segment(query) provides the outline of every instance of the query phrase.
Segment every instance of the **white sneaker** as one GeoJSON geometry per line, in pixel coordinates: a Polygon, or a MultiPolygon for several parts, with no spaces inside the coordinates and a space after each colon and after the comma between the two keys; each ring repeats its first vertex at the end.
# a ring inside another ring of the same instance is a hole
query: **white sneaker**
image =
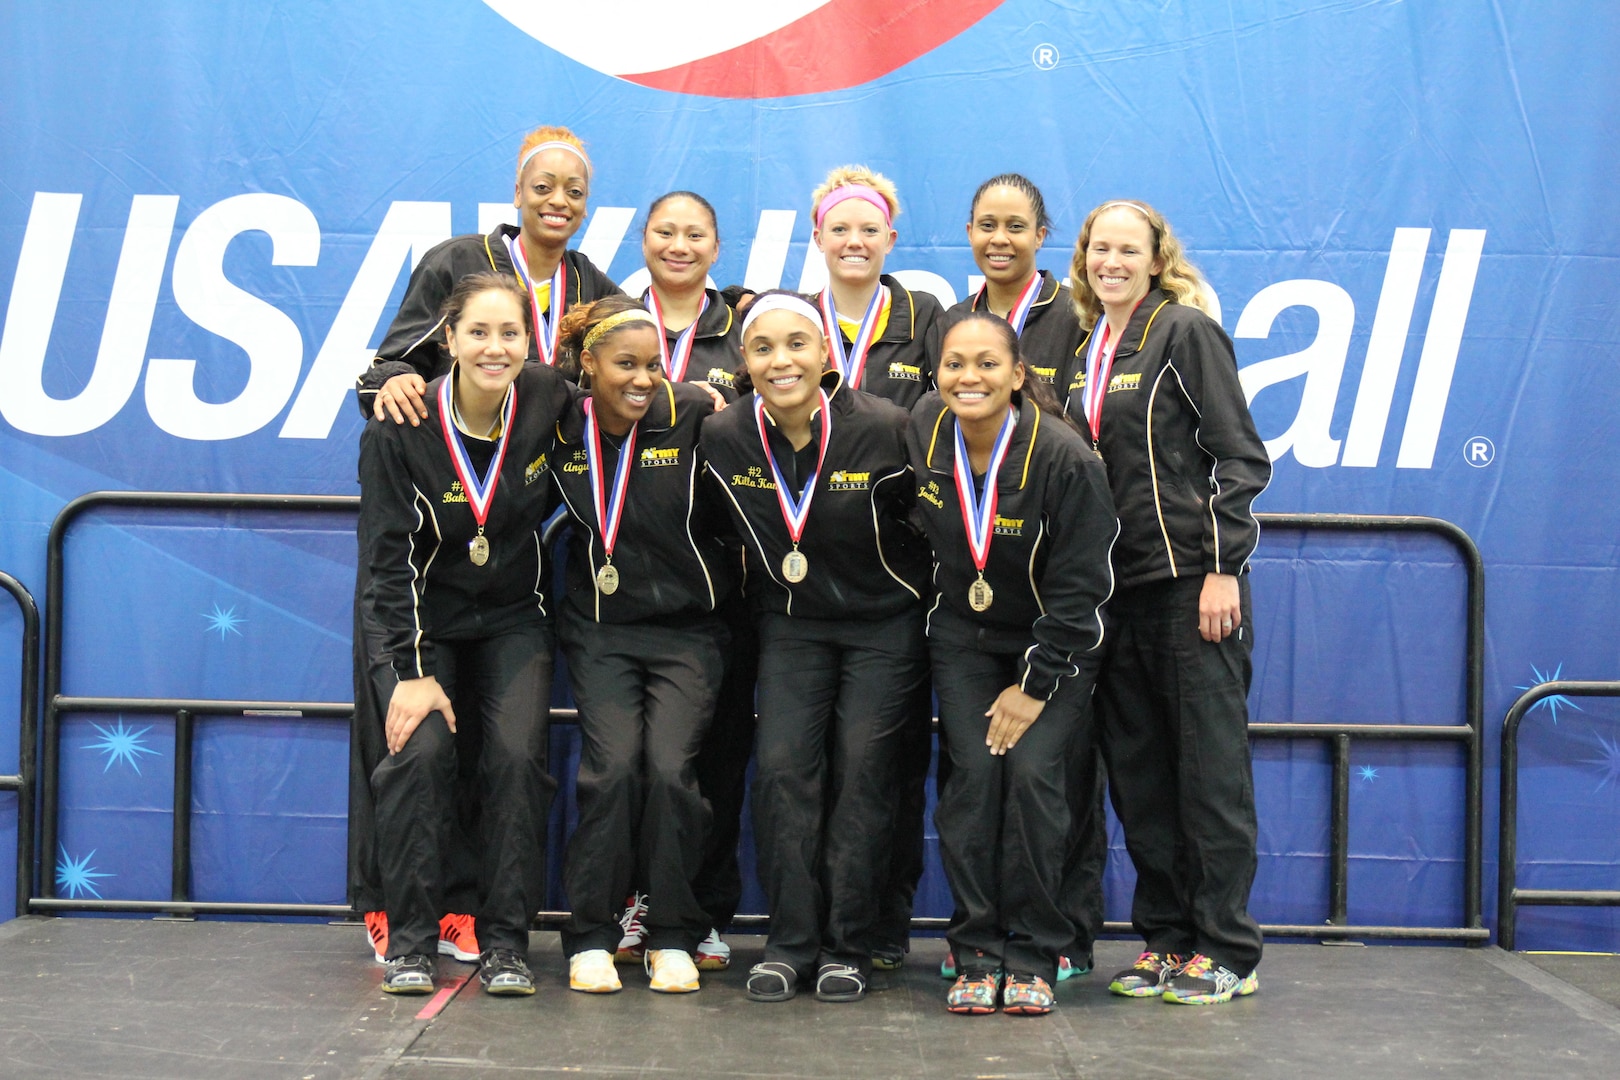
{"type": "Polygon", "coordinates": [[[689,954],[682,950],[674,949],[648,950],[645,960],[645,967],[651,978],[650,990],[663,993],[686,993],[700,990],[698,970],[689,954]]]}
{"type": "Polygon", "coordinates": [[[731,948],[722,938],[718,929],[712,929],[698,946],[695,954],[696,966],[699,970],[728,970],[731,960],[731,948]]]}
{"type": "Polygon", "coordinates": [[[570,989],[587,993],[613,993],[622,990],[622,985],[614,966],[613,956],[604,949],[595,949],[580,952],[571,957],[569,962],[570,978],[570,989]]]}
{"type": "Polygon", "coordinates": [[[645,894],[636,893],[627,899],[627,906],[620,920],[623,935],[614,956],[614,962],[624,964],[638,964],[643,962],[645,933],[643,922],[648,906],[648,898],[645,894]]]}

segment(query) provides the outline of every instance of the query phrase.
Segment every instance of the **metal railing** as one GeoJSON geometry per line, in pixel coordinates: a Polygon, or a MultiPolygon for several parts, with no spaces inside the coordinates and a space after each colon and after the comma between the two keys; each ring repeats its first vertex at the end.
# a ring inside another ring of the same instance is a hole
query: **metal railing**
{"type": "Polygon", "coordinates": [[[1501,948],[1511,951],[1515,948],[1517,909],[1521,906],[1620,906],[1620,890],[1521,889],[1517,887],[1518,736],[1523,720],[1538,702],[1555,696],[1620,697],[1620,681],[1549,681],[1530,687],[1513,704],[1505,716],[1501,738],[1499,838],[1498,939],[1501,948]]]}
{"type": "MultiPolygon", "coordinates": [[[[1382,938],[1488,941],[1480,911],[1484,573],[1478,549],[1463,530],[1441,519],[1425,517],[1320,514],[1260,514],[1261,522],[1274,528],[1358,532],[1424,532],[1449,540],[1461,554],[1467,575],[1467,612],[1465,653],[1466,723],[1452,725],[1329,723],[1251,723],[1251,738],[1325,739],[1334,745],[1334,774],[1331,820],[1329,915],[1325,924],[1273,924],[1262,927],[1268,935],[1325,939],[1382,938]],[[1461,927],[1348,925],[1349,752],[1352,738],[1464,742],[1466,749],[1464,909],[1461,927]]],[[[206,716],[222,716],[348,720],[353,703],[278,701],[229,701],[157,698],[73,697],[61,695],[65,536],[73,519],[96,506],[213,510],[352,512],[359,506],[356,497],[144,492],[94,492],[68,503],[53,524],[49,538],[45,664],[46,702],[40,789],[42,796],[42,849],[56,851],[58,804],[58,751],[61,717],[71,713],[118,711],[174,715],[176,736],[174,829],[171,897],[167,902],[55,898],[53,875],[46,874],[42,896],[29,896],[27,911],[138,911],[170,913],[353,916],[349,905],[235,903],[190,901],[190,745],[196,721],[206,716]]],[[[948,919],[918,918],[912,922],[916,929],[944,929],[948,919]]],[[[553,723],[578,722],[575,710],[552,710],[553,723]]],[[[556,924],[567,912],[542,911],[538,917],[541,925],[556,924]]],[[[736,925],[761,926],[765,916],[739,915],[736,925]]],[[[548,547],[566,518],[557,518],[544,536],[548,547]]],[[[1129,923],[1107,923],[1104,932],[1130,933],[1129,923]]]]}
{"type": "Polygon", "coordinates": [[[19,917],[27,913],[27,902],[33,891],[33,869],[35,858],[36,767],[40,665],[40,619],[37,605],[28,590],[14,576],[0,571],[0,587],[12,595],[19,608],[23,622],[20,674],[18,773],[14,775],[0,775],[0,790],[17,792],[16,913],[19,917]]]}

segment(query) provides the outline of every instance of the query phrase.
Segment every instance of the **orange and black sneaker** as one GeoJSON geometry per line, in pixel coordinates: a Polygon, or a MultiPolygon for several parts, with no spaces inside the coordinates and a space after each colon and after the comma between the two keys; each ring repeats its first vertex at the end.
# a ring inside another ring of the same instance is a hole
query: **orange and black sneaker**
{"type": "Polygon", "coordinates": [[[438,948],[439,954],[450,956],[459,961],[467,963],[480,962],[480,952],[476,936],[474,915],[466,914],[453,914],[445,914],[440,921],[440,937],[438,948]]]}
{"type": "Polygon", "coordinates": [[[380,964],[386,963],[386,958],[389,942],[389,930],[387,914],[385,911],[364,912],[364,922],[374,954],[375,961],[380,964]]]}

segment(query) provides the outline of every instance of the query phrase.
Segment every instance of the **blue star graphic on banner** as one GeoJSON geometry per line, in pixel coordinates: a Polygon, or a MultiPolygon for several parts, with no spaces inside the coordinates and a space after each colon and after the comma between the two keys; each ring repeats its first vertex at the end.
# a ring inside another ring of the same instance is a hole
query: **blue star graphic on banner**
{"type": "MultiPolygon", "coordinates": [[[[1551,714],[1552,722],[1556,725],[1558,721],[1558,709],[1567,708],[1577,711],[1584,711],[1567,696],[1556,694],[1542,699],[1530,708],[1532,712],[1545,707],[1551,714]]],[[[1515,687],[1522,691],[1527,690],[1536,685],[1561,679],[1562,666],[1561,662],[1550,674],[1544,673],[1535,665],[1531,664],[1533,681],[1529,684],[1515,687]]]]}
{"type": "Polygon", "coordinates": [[[1379,774],[1379,770],[1375,767],[1364,765],[1358,768],[1359,776],[1363,781],[1368,782],[1375,780],[1379,774]]]}
{"type": "Polygon", "coordinates": [[[1598,758],[1584,759],[1582,763],[1595,765],[1604,772],[1596,790],[1600,791],[1611,783],[1620,789],[1620,737],[1612,741],[1600,736],[1595,737],[1601,754],[1598,758]]]}
{"type": "Polygon", "coordinates": [[[98,898],[102,896],[94,886],[98,880],[115,876],[109,872],[94,871],[89,862],[96,855],[94,850],[81,859],[74,860],[62,846],[61,851],[61,860],[58,864],[56,874],[57,887],[65,891],[67,898],[77,898],[85,894],[98,898]]]}
{"type": "Polygon", "coordinates": [[[138,754],[161,756],[159,752],[144,745],[144,737],[151,729],[150,725],[139,729],[128,729],[121,716],[116,725],[109,729],[97,724],[91,724],[103,736],[100,741],[86,744],[88,749],[104,752],[108,757],[104,773],[121,760],[126,761],[139,776],[138,754]]]}
{"type": "Polygon", "coordinates": [[[223,609],[216,602],[212,613],[203,613],[202,617],[209,623],[204,632],[218,632],[223,642],[230,632],[242,636],[239,626],[246,622],[245,618],[236,615],[235,606],[223,609]]]}

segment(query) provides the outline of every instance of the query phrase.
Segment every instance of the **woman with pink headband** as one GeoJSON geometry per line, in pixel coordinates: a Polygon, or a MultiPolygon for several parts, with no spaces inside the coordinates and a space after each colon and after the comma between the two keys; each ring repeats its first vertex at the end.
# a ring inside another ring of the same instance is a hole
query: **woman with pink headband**
{"type": "MultiPolygon", "coordinates": [[[[586,218],[591,169],[582,141],[565,127],[543,126],[527,134],[518,153],[514,199],[521,225],[498,225],[491,233],[456,236],[428,250],[412,273],[403,300],[372,363],[357,381],[358,403],[365,417],[418,426],[428,416],[427,383],[450,372],[453,363],[445,351],[441,308],[459,281],[475,273],[495,273],[510,280],[529,297],[531,333],[528,357],[552,363],[562,310],[621,290],[588,259],[566,245],[586,218]]],[[[362,558],[356,588],[354,647],[355,717],[351,730],[349,900],[364,915],[378,962],[388,950],[389,929],[377,870],[373,829],[374,810],[368,777],[386,755],[382,728],[388,702],[372,689],[375,677],[386,676],[389,664],[366,595],[370,574],[362,558]]],[[[444,899],[450,913],[476,911],[478,848],[470,833],[451,844],[444,899]]],[[[440,951],[462,960],[476,960],[479,951],[470,914],[445,914],[440,951]]],[[[462,822],[470,829],[477,819],[477,806],[463,799],[462,822]]],[[[371,541],[362,533],[359,550],[366,551],[371,541]]]]}
{"type": "Polygon", "coordinates": [[[884,176],[856,164],[834,169],[812,195],[813,240],[825,258],[829,284],[815,299],[828,335],[831,360],[849,386],[890,400],[907,409],[932,387],[943,309],[931,294],[911,292],[882,269],[898,238],[892,223],[900,211],[895,185],[884,176]]]}

